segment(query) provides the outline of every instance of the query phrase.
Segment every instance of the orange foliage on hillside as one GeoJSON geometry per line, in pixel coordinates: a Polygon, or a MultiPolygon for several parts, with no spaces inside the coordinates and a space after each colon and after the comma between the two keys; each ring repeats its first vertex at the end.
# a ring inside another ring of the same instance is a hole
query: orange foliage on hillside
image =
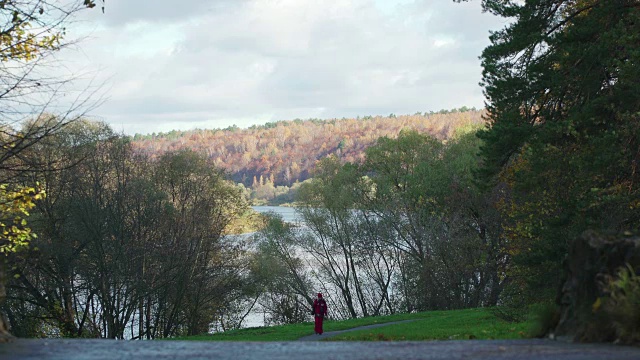
{"type": "Polygon", "coordinates": [[[187,148],[206,154],[216,166],[226,170],[236,182],[241,182],[247,186],[252,185],[254,177],[273,179],[275,185],[291,185],[297,181],[302,181],[310,177],[316,161],[332,154],[346,162],[360,162],[364,157],[364,150],[375,143],[378,138],[386,136],[394,139],[402,129],[409,129],[428,134],[443,140],[451,136],[456,128],[483,123],[481,111],[470,110],[462,112],[456,111],[445,113],[379,116],[362,118],[319,120],[314,119],[306,120],[279,121],[261,126],[253,126],[247,129],[232,127],[225,129],[180,131],[142,136],[137,134],[133,140],[134,148],[155,158],[164,152],[187,148]]]}

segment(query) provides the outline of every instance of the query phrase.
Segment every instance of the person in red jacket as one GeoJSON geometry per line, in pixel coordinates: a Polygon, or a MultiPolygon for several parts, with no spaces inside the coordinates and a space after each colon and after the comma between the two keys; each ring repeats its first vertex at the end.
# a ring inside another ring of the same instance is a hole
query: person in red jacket
{"type": "Polygon", "coordinates": [[[323,322],[324,318],[327,314],[327,305],[325,301],[322,297],[322,293],[318,293],[316,298],[313,303],[313,313],[315,320],[315,333],[319,335],[323,333],[323,322]]]}

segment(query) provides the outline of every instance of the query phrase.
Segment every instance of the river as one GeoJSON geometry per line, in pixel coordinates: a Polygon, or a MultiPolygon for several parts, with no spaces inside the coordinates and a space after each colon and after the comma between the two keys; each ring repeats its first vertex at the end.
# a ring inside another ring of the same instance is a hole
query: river
{"type": "Polygon", "coordinates": [[[285,222],[292,223],[296,223],[300,221],[300,216],[296,213],[295,208],[291,207],[273,206],[251,206],[254,210],[260,213],[265,213],[272,212],[277,214],[281,216],[285,222]]]}
{"type": "MultiPolygon", "coordinates": [[[[290,223],[298,223],[300,220],[300,216],[296,213],[295,208],[291,207],[273,206],[251,206],[254,210],[262,214],[269,213],[274,213],[280,215],[285,222],[290,223]]],[[[248,315],[243,324],[244,327],[254,327],[265,326],[264,317],[264,313],[261,312],[258,306],[248,315]]],[[[255,233],[247,233],[249,234],[231,235],[229,236],[240,237],[251,236],[255,233]]]]}

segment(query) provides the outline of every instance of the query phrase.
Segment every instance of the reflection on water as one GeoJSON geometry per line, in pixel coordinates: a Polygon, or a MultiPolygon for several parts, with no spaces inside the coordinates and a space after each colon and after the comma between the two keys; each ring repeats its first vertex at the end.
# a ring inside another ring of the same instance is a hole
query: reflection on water
{"type": "Polygon", "coordinates": [[[253,209],[258,212],[261,213],[273,212],[283,217],[283,221],[291,223],[297,223],[300,219],[299,215],[294,211],[296,210],[292,207],[270,206],[252,206],[253,209]]]}

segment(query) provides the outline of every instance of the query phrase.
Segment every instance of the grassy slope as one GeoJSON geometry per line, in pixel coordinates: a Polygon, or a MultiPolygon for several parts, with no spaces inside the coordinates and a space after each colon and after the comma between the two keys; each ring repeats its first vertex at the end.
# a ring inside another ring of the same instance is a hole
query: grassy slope
{"type": "MultiPolygon", "coordinates": [[[[530,322],[516,323],[508,323],[497,318],[487,309],[468,309],[464,310],[423,312],[414,314],[403,314],[380,317],[372,317],[339,321],[325,321],[324,332],[349,329],[360,326],[402,320],[415,319],[415,322],[392,325],[375,329],[350,332],[335,337],[330,340],[422,340],[445,339],[507,339],[527,337],[528,330],[531,326],[530,322]]],[[[240,341],[287,341],[296,340],[301,337],[313,334],[313,325],[309,323],[279,326],[241,329],[213,335],[206,335],[178,338],[176,340],[240,341]]]]}
{"type": "Polygon", "coordinates": [[[497,318],[489,311],[485,309],[470,309],[468,310],[433,312],[429,313],[423,318],[410,323],[398,324],[380,328],[356,331],[342,334],[332,338],[332,340],[368,341],[383,340],[444,340],[451,339],[455,340],[468,339],[515,339],[529,337],[530,322],[514,323],[509,323],[497,318]]]}

